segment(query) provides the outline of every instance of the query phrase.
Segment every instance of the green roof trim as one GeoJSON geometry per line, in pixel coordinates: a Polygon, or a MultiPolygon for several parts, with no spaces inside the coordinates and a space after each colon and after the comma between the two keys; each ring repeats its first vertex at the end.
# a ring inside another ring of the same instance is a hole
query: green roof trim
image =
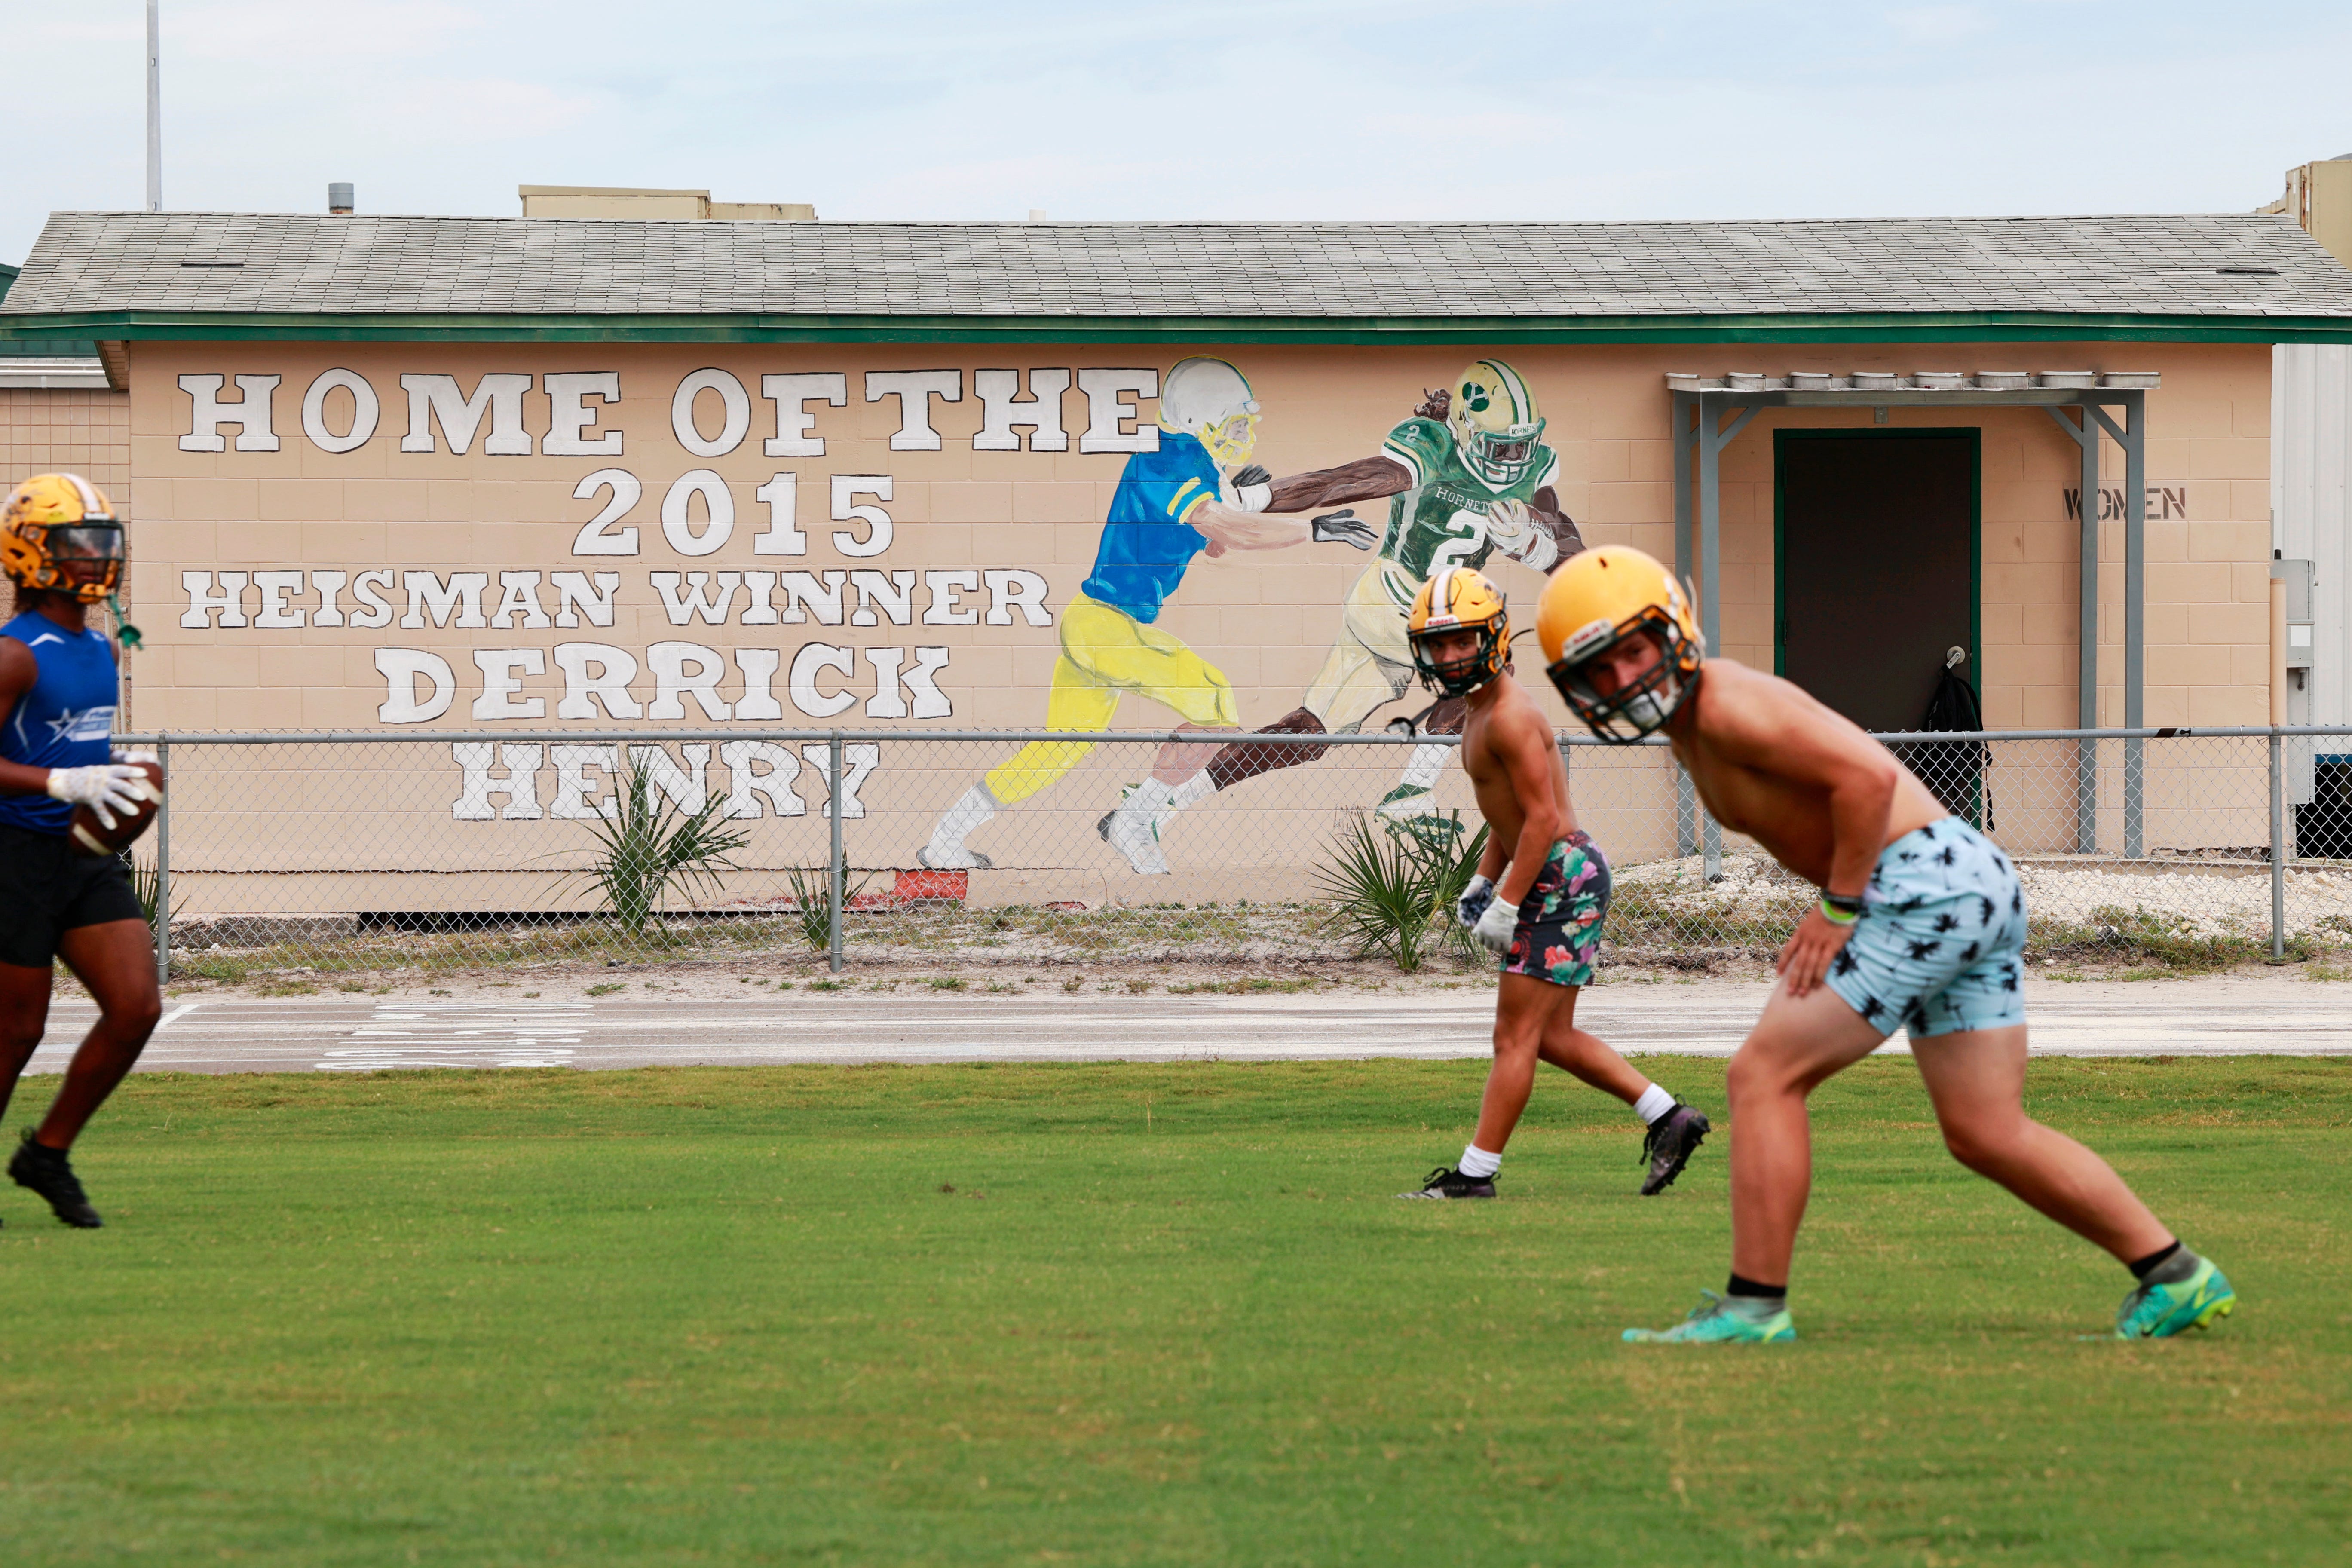
{"type": "Polygon", "coordinates": [[[754,343],[875,342],[1009,343],[1197,342],[1337,344],[1781,343],[2053,342],[2095,341],[2274,343],[2352,343],[2352,319],[2331,317],[1959,312],[1579,317],[1182,318],[975,315],[902,316],[406,314],[123,311],[0,315],[0,342],[76,334],[89,339],[143,341],[754,343]]]}

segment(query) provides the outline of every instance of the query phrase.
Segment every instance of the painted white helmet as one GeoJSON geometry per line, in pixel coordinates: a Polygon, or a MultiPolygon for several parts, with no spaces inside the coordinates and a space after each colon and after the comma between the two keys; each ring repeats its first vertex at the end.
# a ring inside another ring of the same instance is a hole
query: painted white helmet
{"type": "Polygon", "coordinates": [[[1245,462],[1254,449],[1260,408],[1244,374],[1226,361],[1208,356],[1193,356],[1177,362],[1163,377],[1159,402],[1159,424],[1166,430],[1200,437],[1215,461],[1228,469],[1245,462]]]}

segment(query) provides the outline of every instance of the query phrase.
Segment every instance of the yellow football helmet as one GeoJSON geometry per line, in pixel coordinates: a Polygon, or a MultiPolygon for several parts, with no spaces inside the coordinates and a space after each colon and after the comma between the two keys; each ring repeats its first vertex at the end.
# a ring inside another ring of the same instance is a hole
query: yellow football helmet
{"type": "Polygon", "coordinates": [[[0,515],[0,570],[22,587],[70,594],[87,605],[104,602],[118,587],[125,557],[122,523],[102,493],[79,475],[52,473],[35,476],[15,488],[0,515]]]}
{"type": "Polygon", "coordinates": [[[1664,727],[1693,689],[1705,655],[1705,641],[1684,588],[1659,561],[1631,546],[1607,545],[1574,555],[1549,576],[1539,602],[1537,630],[1548,662],[1546,670],[1568,704],[1603,742],[1631,744],[1664,727]],[[1660,656],[1643,673],[1620,685],[1611,671],[1606,693],[1598,689],[1593,679],[1596,658],[1633,637],[1653,638],[1660,656]]]}
{"type": "Polygon", "coordinates": [[[1450,566],[1441,569],[1420,586],[1408,616],[1408,639],[1415,668],[1424,683],[1449,699],[1463,697],[1502,674],[1510,641],[1507,605],[1501,591],[1475,569],[1450,566]],[[1475,627],[1480,633],[1478,650],[1469,658],[1439,664],[1423,643],[1424,637],[1475,627]]]}
{"type": "Polygon", "coordinates": [[[1540,416],[1533,395],[1518,373],[1503,361],[1486,358],[1471,364],[1456,378],[1451,389],[1446,422],[1464,463],[1490,484],[1503,486],[1517,482],[1535,463],[1546,422],[1540,416]]]}

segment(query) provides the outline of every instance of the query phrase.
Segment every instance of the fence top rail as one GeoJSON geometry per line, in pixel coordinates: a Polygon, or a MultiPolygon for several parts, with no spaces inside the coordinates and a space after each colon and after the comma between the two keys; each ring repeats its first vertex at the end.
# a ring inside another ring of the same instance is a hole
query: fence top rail
{"type": "MultiPolygon", "coordinates": [[[[1236,742],[1280,746],[1458,744],[1459,735],[1382,731],[1358,734],[1217,731],[1056,731],[1043,729],[671,729],[655,730],[498,731],[137,731],[116,734],[115,743],[135,745],[268,745],[455,742],[460,743],[587,744],[757,741],[803,743],[910,742],[1223,744],[1236,742]]],[[[2352,738],[2352,726],[2251,727],[2247,726],[1872,732],[1881,742],[1901,743],[2237,738],[2352,738]]],[[[1561,745],[1598,747],[1620,745],[1580,731],[1559,731],[1556,736],[1561,745]]],[[[1655,734],[1633,744],[1662,746],[1667,740],[1655,734]]]]}

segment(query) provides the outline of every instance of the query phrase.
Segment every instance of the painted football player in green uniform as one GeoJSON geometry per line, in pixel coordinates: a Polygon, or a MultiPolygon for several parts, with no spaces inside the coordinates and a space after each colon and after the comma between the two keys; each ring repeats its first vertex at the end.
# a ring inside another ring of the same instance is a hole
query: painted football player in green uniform
{"type": "MultiPolygon", "coordinates": [[[[1482,567],[1497,552],[1546,574],[1583,547],[1582,538],[1556,499],[1558,455],[1541,440],[1546,425],[1522,376],[1504,361],[1485,358],[1465,369],[1447,390],[1436,392],[1384,438],[1379,455],[1276,481],[1267,510],[1287,512],[1392,497],[1379,553],[1348,594],[1339,634],[1298,708],[1260,731],[1298,734],[1354,733],[1380,708],[1401,698],[1414,677],[1406,618],[1421,584],[1444,566],[1482,567]]],[[[1266,744],[1240,741],[1223,747],[1201,772],[1173,786],[1152,782],[1135,790],[1105,823],[1131,836],[1160,829],[1182,807],[1262,773],[1314,761],[1329,748],[1307,743],[1266,744]]],[[[1391,823],[1410,826],[1433,811],[1433,786],[1453,748],[1431,743],[1416,748],[1400,780],[1377,808],[1391,823]]],[[[1430,710],[1420,728],[1432,734],[1459,733],[1465,715],[1463,701],[1450,698],[1430,710]]]]}

